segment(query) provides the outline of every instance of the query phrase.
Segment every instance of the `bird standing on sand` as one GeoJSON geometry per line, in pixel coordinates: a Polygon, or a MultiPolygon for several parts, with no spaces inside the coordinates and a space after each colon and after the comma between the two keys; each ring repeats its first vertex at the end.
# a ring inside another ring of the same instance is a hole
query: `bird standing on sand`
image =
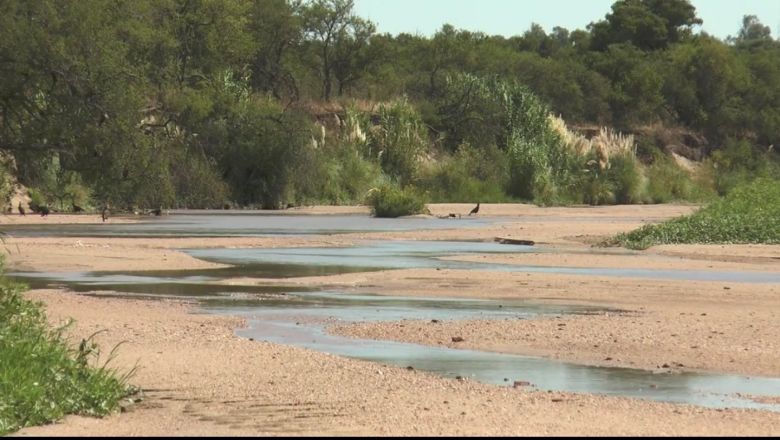
{"type": "Polygon", "coordinates": [[[101,214],[103,223],[104,222],[108,219],[108,210],[109,208],[107,203],[103,208],[101,214]]]}
{"type": "Polygon", "coordinates": [[[39,209],[41,217],[45,217],[49,215],[50,211],[50,210],[47,206],[43,206],[39,209]]]}
{"type": "Polygon", "coordinates": [[[25,209],[23,207],[21,202],[19,202],[18,207],[18,208],[20,215],[25,216],[26,216],[25,209]]]}
{"type": "Polygon", "coordinates": [[[480,203],[478,203],[475,208],[474,208],[470,211],[469,215],[476,214],[478,213],[480,205],[480,203]]]}

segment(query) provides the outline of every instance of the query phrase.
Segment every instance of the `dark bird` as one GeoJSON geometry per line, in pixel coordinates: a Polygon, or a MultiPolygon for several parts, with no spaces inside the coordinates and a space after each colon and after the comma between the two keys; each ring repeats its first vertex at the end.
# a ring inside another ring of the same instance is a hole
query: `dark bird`
{"type": "Polygon", "coordinates": [[[25,216],[26,216],[25,209],[23,207],[21,202],[19,202],[18,207],[18,208],[20,215],[25,216]]]}
{"type": "Polygon", "coordinates": [[[43,206],[39,208],[39,210],[41,217],[45,217],[49,215],[50,211],[50,210],[47,206],[43,206]]]}
{"type": "Polygon", "coordinates": [[[74,212],[83,212],[83,208],[75,204],[72,204],[73,213],[74,212]]]}
{"type": "Polygon", "coordinates": [[[101,215],[103,223],[104,222],[108,219],[108,209],[109,209],[108,205],[105,205],[102,210],[101,215]]]}
{"type": "Polygon", "coordinates": [[[480,206],[480,203],[478,203],[475,208],[472,209],[468,215],[477,214],[479,210],[480,206]]]}

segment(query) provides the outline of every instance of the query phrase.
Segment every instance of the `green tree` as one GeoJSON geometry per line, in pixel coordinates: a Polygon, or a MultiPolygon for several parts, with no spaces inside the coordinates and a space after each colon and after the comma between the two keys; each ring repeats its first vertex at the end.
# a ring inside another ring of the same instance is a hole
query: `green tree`
{"type": "Polygon", "coordinates": [[[322,100],[330,101],[332,95],[333,81],[337,67],[341,60],[341,66],[339,76],[347,82],[358,73],[350,72],[349,56],[357,55],[368,43],[368,39],[375,29],[373,24],[353,14],[354,0],[313,0],[302,7],[302,15],[304,24],[305,36],[313,48],[312,52],[317,58],[322,87],[322,100]]]}
{"type": "Polygon", "coordinates": [[[619,0],[612,5],[612,13],[606,15],[604,20],[589,25],[593,36],[592,46],[595,50],[604,51],[612,44],[623,43],[630,43],[643,50],[649,51],[663,49],[669,45],[680,41],[691,34],[692,25],[701,24],[702,20],[696,17],[695,9],[688,0],[619,0]]]}

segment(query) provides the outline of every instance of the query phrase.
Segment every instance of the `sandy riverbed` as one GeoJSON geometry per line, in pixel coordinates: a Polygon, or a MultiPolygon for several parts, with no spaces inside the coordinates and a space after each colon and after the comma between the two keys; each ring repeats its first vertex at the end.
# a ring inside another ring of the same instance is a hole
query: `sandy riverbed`
{"type": "MultiPolygon", "coordinates": [[[[140,368],[133,382],[145,389],[145,400],[127,412],[102,419],[71,417],[59,424],[22,430],[21,435],[606,435],[777,435],[780,431],[780,414],[762,411],[714,410],[621,398],[529,391],[440,378],[428,374],[335,357],[302,349],[239,339],[231,331],[242,323],[237,319],[188,313],[193,304],[89,297],[55,291],[34,291],[27,295],[44,302],[54,323],[69,316],[77,320],[74,339],[105,328],[100,340],[106,348],[126,339],[115,365],[126,370],[138,362],[140,368]]],[[[763,284],[648,280],[531,273],[500,273],[412,269],[406,270],[295,279],[290,281],[303,285],[339,286],[350,292],[373,292],[403,295],[516,298],[538,301],[606,305],[628,311],[622,314],[575,316],[518,321],[418,322],[363,324],[333,328],[344,334],[537,355],[592,364],[646,368],[710,370],[755,375],[780,376],[779,285],[763,284]],[[465,342],[450,342],[457,333],[465,342]]],[[[693,211],[696,207],[679,205],[583,208],[539,208],[526,205],[482,205],[480,214],[507,216],[506,222],[478,229],[457,229],[457,218],[451,230],[343,234],[339,236],[193,239],[7,238],[4,252],[13,269],[48,270],[199,268],[209,265],[175,250],[180,248],[212,246],[248,247],[326,245],[348,245],[361,239],[492,239],[497,236],[531,239],[557,252],[518,256],[470,256],[509,263],[586,267],[674,267],[682,269],[780,271],[780,246],[664,246],[636,253],[611,248],[600,249],[597,257],[585,252],[603,236],[693,211]]],[[[432,215],[467,212],[472,205],[432,205],[432,215]]],[[[269,280],[237,279],[229,283],[263,283],[269,280]]]]}

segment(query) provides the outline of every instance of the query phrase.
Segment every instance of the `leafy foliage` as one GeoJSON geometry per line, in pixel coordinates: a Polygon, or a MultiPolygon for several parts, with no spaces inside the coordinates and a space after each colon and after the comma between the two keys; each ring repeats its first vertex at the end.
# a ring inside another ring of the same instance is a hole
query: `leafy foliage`
{"type": "Polygon", "coordinates": [[[63,335],[66,328],[50,329],[40,305],[22,298],[22,287],[2,279],[0,283],[0,396],[0,435],[11,433],[23,427],[37,425],[57,420],[68,414],[103,416],[116,409],[121,399],[135,391],[127,382],[133,371],[122,374],[107,366],[114,354],[113,350],[102,366],[95,366],[100,352],[92,337],[83,340],[77,349],[70,348],[63,335]]]}
{"type": "Polygon", "coordinates": [[[619,235],[615,238],[616,242],[627,247],[643,249],[658,244],[695,243],[758,243],[775,244],[780,243],[780,181],[766,178],[759,178],[749,183],[738,186],[724,198],[714,202],[691,215],[682,217],[657,225],[647,225],[637,230],[619,235]]]}
{"type": "Polygon", "coordinates": [[[392,184],[385,184],[370,191],[367,197],[367,202],[371,206],[373,214],[377,217],[388,217],[393,218],[408,215],[426,213],[427,211],[423,197],[412,187],[400,188],[396,185],[392,184]]]}
{"type": "MultiPolygon", "coordinates": [[[[587,164],[565,147],[547,119],[551,111],[576,126],[613,126],[624,133],[641,131],[647,125],[682,127],[703,137],[700,152],[711,157],[711,183],[721,195],[756,171],[773,176],[775,167],[734,166],[731,149],[747,156],[769,151],[780,139],[780,44],[754,15],[735,23],[735,36],[722,41],[694,30],[702,22],[689,0],[617,0],[601,19],[584,30],[556,27],[549,33],[537,24],[510,38],[444,26],[432,36],[377,34],[375,24],[355,14],[354,0],[139,0],[131,2],[84,0],[78,2],[6,0],[0,6],[0,150],[15,159],[12,171],[23,185],[36,189],[42,203],[66,212],[70,206],[161,207],[211,208],[227,203],[270,208],[303,202],[348,203],[382,180],[426,186],[434,198],[526,199],[542,203],[629,203],[686,198],[697,192],[670,166],[655,162],[648,168],[617,158],[610,171],[586,174],[587,164]],[[343,102],[361,102],[360,127],[365,139],[356,143],[327,122],[328,140],[312,149],[312,127],[345,114],[343,102]],[[463,165],[458,150],[465,143],[481,153],[496,147],[503,155],[486,154],[507,164],[493,164],[497,177],[486,181],[463,165]]],[[[778,161],[776,152],[765,155],[771,164],[778,161]]]]}

